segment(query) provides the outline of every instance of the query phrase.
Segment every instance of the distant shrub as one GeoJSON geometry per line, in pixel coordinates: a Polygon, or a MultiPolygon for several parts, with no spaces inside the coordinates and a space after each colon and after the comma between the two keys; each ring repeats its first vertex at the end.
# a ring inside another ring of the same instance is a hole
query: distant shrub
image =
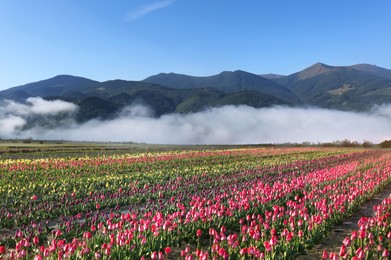
{"type": "Polygon", "coordinates": [[[386,140],[381,143],[380,144],[381,148],[391,148],[391,140],[386,140]]]}
{"type": "Polygon", "coordinates": [[[361,145],[356,141],[353,142],[347,139],[346,139],[342,141],[341,144],[342,147],[357,147],[361,145]]]}
{"type": "Polygon", "coordinates": [[[27,144],[32,143],[33,139],[30,137],[31,138],[24,139],[22,142],[27,144]]]}
{"type": "Polygon", "coordinates": [[[373,147],[373,143],[369,141],[365,140],[362,144],[362,145],[364,148],[368,148],[373,147]]]}

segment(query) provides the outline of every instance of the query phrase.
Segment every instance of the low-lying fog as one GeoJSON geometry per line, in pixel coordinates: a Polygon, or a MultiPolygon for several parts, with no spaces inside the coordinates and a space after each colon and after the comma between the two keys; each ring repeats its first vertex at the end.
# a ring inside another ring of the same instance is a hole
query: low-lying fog
{"type": "Polygon", "coordinates": [[[0,104],[0,138],[23,138],[86,141],[126,141],[161,144],[241,144],[274,143],[329,142],[347,139],[360,142],[366,140],[377,143],[387,139],[391,139],[391,105],[382,105],[373,107],[371,111],[367,113],[347,112],[317,108],[295,108],[278,106],[258,109],[246,106],[229,106],[208,109],[202,112],[187,114],[169,114],[157,118],[151,117],[151,112],[147,107],[140,105],[132,105],[124,109],[115,119],[103,121],[99,120],[91,120],[82,124],[77,124],[72,118],[79,109],[76,105],[61,100],[47,101],[39,97],[27,99],[25,104],[9,101],[5,101],[0,104]],[[54,116],[61,113],[68,115],[66,120],[56,127],[50,129],[39,127],[28,129],[23,129],[29,118],[36,116],[45,117],[54,116]]]}

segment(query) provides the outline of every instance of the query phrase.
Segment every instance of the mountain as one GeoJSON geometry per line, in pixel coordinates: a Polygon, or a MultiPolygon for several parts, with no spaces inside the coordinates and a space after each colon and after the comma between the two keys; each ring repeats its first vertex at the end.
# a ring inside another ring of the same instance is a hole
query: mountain
{"type": "MultiPolygon", "coordinates": [[[[9,99],[24,103],[28,97],[39,96],[48,100],[61,99],[78,105],[79,109],[74,119],[79,122],[83,122],[96,118],[105,120],[117,117],[126,106],[137,104],[142,104],[150,107],[155,117],[171,113],[185,113],[198,112],[208,108],[229,105],[246,105],[259,108],[276,105],[301,106],[313,106],[350,111],[367,111],[375,104],[391,103],[391,70],[367,64],[360,64],[349,66],[332,66],[321,63],[317,63],[311,66],[293,74],[285,76],[274,74],[257,75],[240,70],[231,72],[227,71],[209,77],[200,77],[171,73],[162,73],[149,77],[142,81],[112,80],[100,82],[81,77],[66,75],[61,75],[48,79],[0,91],[0,100],[9,99]]],[[[56,120],[66,123],[69,118],[64,116],[52,117],[53,122],[45,123],[43,118],[29,118],[28,122],[32,124],[38,123],[42,125],[56,125],[56,120]]]]}
{"type": "Polygon", "coordinates": [[[261,76],[239,70],[231,72],[226,71],[216,75],[205,77],[197,77],[180,74],[170,73],[162,73],[147,78],[142,81],[178,89],[200,88],[209,87],[217,89],[229,94],[244,91],[255,91],[265,95],[277,97],[289,103],[294,104],[298,102],[298,98],[294,96],[290,90],[276,83],[261,76]]]}
{"type": "Polygon", "coordinates": [[[386,69],[383,70],[367,66],[358,65],[359,69],[355,66],[332,66],[320,63],[317,63],[296,73],[283,77],[272,79],[277,83],[284,86],[289,89],[302,100],[304,104],[328,108],[344,110],[366,111],[376,104],[390,103],[391,99],[391,80],[384,77],[386,69]],[[379,74],[383,75],[381,78],[379,74]]]}
{"type": "Polygon", "coordinates": [[[283,75],[271,73],[267,74],[260,74],[261,77],[265,78],[270,80],[280,78],[285,76],[283,75]]]}
{"type": "MultiPolygon", "coordinates": [[[[96,118],[104,120],[110,119],[118,116],[122,109],[129,105],[140,104],[146,105],[153,111],[153,115],[157,117],[170,113],[183,113],[198,112],[210,107],[217,107],[227,105],[247,105],[257,107],[263,107],[273,105],[292,105],[292,103],[287,101],[282,98],[255,91],[247,90],[227,93],[221,90],[210,87],[180,88],[176,88],[168,87],[144,81],[111,80],[103,82],[99,82],[80,77],[65,75],[61,75],[49,79],[8,89],[0,92],[0,100],[9,99],[24,103],[28,97],[38,96],[50,100],[59,99],[76,104],[80,107],[75,118],[79,122],[84,122],[96,118]]],[[[282,91],[282,96],[294,97],[290,90],[286,90],[287,95],[282,91]]],[[[270,85],[274,85],[279,86],[275,83],[271,81],[270,85]]],[[[34,122],[38,120],[30,120],[34,122]]]]}
{"type": "Polygon", "coordinates": [[[356,64],[358,65],[353,65],[349,67],[363,72],[365,72],[371,74],[375,76],[387,79],[391,79],[391,70],[376,66],[377,65],[363,64],[356,64]]]}
{"type": "Polygon", "coordinates": [[[39,97],[60,96],[70,96],[74,93],[88,93],[92,90],[100,87],[102,83],[85,78],[68,75],[59,75],[49,79],[27,84],[22,86],[14,87],[6,90],[0,91],[0,99],[9,99],[17,101],[21,101],[26,99],[28,97],[41,96],[39,97]]]}

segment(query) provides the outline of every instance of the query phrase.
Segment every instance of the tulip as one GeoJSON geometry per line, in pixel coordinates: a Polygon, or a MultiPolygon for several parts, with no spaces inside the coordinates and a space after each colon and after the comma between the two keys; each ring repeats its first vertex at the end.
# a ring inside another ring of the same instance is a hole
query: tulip
{"type": "Polygon", "coordinates": [[[384,249],[383,253],[382,251],[382,257],[386,259],[389,259],[390,255],[389,251],[387,249],[384,249]]]}
{"type": "Polygon", "coordinates": [[[166,247],[164,250],[165,254],[167,254],[167,255],[171,253],[172,251],[172,249],[170,247],[166,247]]]}
{"type": "Polygon", "coordinates": [[[225,249],[224,248],[220,248],[218,251],[218,255],[222,257],[224,257],[228,256],[228,255],[225,249]]]}
{"type": "Polygon", "coordinates": [[[347,237],[343,240],[343,244],[347,247],[350,246],[351,242],[350,238],[348,237],[347,237]]]}
{"type": "Polygon", "coordinates": [[[62,231],[59,229],[55,231],[55,237],[58,237],[62,235],[62,231]]]}
{"type": "Polygon", "coordinates": [[[42,255],[39,254],[34,256],[34,260],[42,260],[43,259],[42,255]]]}
{"type": "Polygon", "coordinates": [[[343,256],[342,257],[346,255],[347,253],[347,249],[345,245],[343,244],[340,248],[339,256],[343,256]]]}
{"type": "Polygon", "coordinates": [[[322,255],[322,259],[329,259],[329,255],[326,250],[324,250],[322,255]]]}
{"type": "Polygon", "coordinates": [[[264,240],[263,245],[268,252],[270,252],[272,250],[272,246],[271,246],[269,241],[265,241],[264,240]]]}
{"type": "Polygon", "coordinates": [[[355,254],[359,259],[363,259],[365,257],[365,253],[363,249],[360,247],[356,250],[355,254]]]}
{"type": "Polygon", "coordinates": [[[241,255],[243,255],[247,254],[247,248],[242,248],[239,253],[241,255]]]}

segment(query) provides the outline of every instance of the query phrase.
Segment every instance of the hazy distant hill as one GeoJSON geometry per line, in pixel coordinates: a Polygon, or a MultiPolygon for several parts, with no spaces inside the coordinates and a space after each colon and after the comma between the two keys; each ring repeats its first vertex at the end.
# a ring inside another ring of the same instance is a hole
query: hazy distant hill
{"type": "Polygon", "coordinates": [[[267,95],[273,96],[292,104],[297,103],[298,99],[294,96],[290,90],[276,83],[261,76],[238,70],[233,72],[226,71],[219,74],[207,77],[197,77],[180,74],[170,73],[169,74],[163,73],[146,78],[143,82],[148,82],[179,89],[210,87],[220,90],[226,93],[235,93],[241,91],[255,91],[267,95]]]}
{"type": "Polygon", "coordinates": [[[299,72],[283,77],[272,79],[277,83],[282,85],[288,88],[306,104],[327,108],[331,108],[345,110],[352,110],[363,111],[367,110],[375,104],[391,103],[391,80],[386,78],[388,70],[368,65],[340,66],[331,66],[321,63],[317,63],[299,72]]]}
{"type": "Polygon", "coordinates": [[[371,74],[375,76],[387,79],[391,79],[391,70],[389,69],[387,69],[373,65],[367,64],[356,64],[358,65],[353,65],[349,67],[363,72],[365,72],[371,74]]]}
{"type": "Polygon", "coordinates": [[[39,96],[46,99],[60,99],[77,104],[80,108],[76,118],[80,123],[95,118],[106,119],[115,118],[124,107],[134,104],[143,104],[149,106],[157,117],[169,113],[184,113],[197,112],[207,108],[228,105],[246,105],[254,107],[265,107],[275,105],[303,106],[307,105],[346,110],[364,111],[370,109],[374,104],[391,103],[391,70],[367,64],[361,64],[349,66],[334,66],[318,63],[298,72],[287,76],[273,74],[257,75],[243,71],[223,72],[217,75],[206,77],[196,77],[171,73],[154,75],[142,81],[113,80],[102,82],[69,75],[61,75],[48,79],[0,91],[0,100],[7,99],[23,102],[29,97],[39,96]]]}
{"type": "Polygon", "coordinates": [[[271,73],[268,74],[261,74],[260,76],[270,80],[271,79],[275,79],[280,78],[285,76],[283,75],[271,73]]]}
{"type": "Polygon", "coordinates": [[[73,94],[71,93],[87,93],[92,90],[100,87],[102,83],[81,77],[72,76],[68,75],[60,75],[49,79],[27,84],[22,86],[14,87],[6,90],[0,91],[0,99],[9,99],[19,101],[26,99],[27,97],[38,96],[42,97],[55,96],[68,96],[73,94]]]}

